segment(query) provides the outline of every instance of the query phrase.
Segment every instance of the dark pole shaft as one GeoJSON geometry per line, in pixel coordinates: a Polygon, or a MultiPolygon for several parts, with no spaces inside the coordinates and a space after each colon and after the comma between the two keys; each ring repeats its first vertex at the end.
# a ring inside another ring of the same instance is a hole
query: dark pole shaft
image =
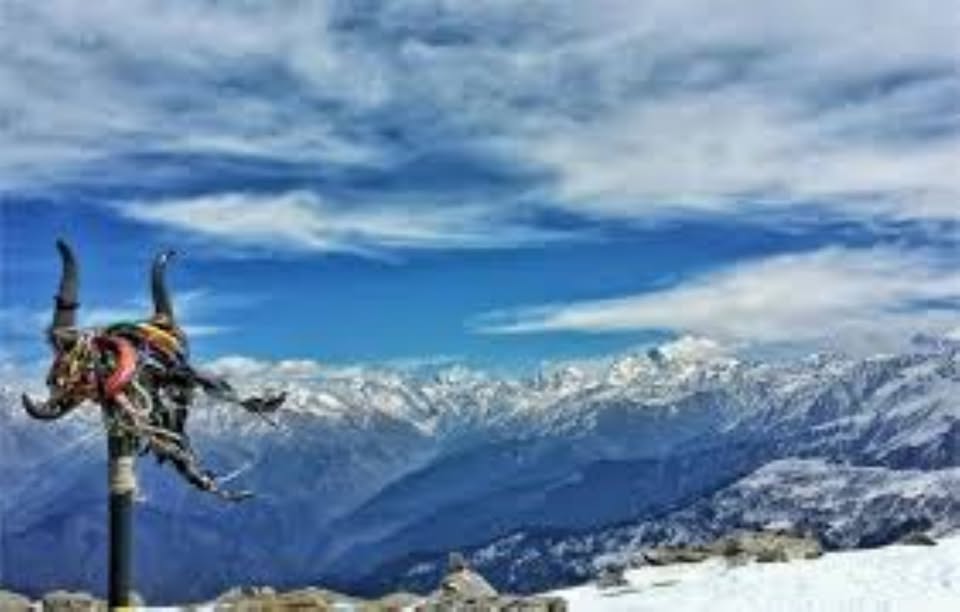
{"type": "Polygon", "coordinates": [[[123,608],[131,606],[132,576],[132,508],[136,482],[133,468],[134,454],[134,441],[128,436],[112,431],[108,436],[109,486],[109,567],[108,601],[110,609],[123,608]]]}

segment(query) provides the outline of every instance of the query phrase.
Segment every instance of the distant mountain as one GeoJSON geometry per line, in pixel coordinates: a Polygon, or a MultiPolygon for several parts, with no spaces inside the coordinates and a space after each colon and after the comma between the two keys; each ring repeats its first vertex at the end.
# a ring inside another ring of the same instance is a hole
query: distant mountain
{"type": "MultiPolygon", "coordinates": [[[[684,339],[641,355],[628,355],[609,363],[556,368],[529,379],[510,379],[454,367],[427,377],[372,370],[326,374],[291,362],[269,365],[226,359],[213,367],[248,386],[283,388],[290,395],[277,431],[257,418],[219,406],[199,407],[190,424],[197,447],[213,468],[239,471],[236,482],[256,489],[258,498],[240,506],[226,506],[184,487],[173,473],[142,462],[143,501],[138,508],[138,585],[149,601],[200,599],[239,583],[317,584],[366,593],[427,585],[437,572],[436,562],[452,547],[472,551],[475,563],[501,587],[530,591],[583,579],[599,555],[624,554],[644,544],[707,537],[729,528],[785,519],[814,528],[836,547],[868,545],[888,540],[900,529],[919,524],[946,531],[959,525],[960,411],[960,353],[955,343],[924,341],[913,353],[857,360],[826,354],[787,364],[738,361],[706,339],[684,339]]],[[[29,421],[19,408],[18,389],[0,385],[0,475],[3,542],[0,583],[30,593],[73,585],[99,590],[103,566],[89,561],[103,554],[103,452],[94,415],[51,426],[29,421]]]]}

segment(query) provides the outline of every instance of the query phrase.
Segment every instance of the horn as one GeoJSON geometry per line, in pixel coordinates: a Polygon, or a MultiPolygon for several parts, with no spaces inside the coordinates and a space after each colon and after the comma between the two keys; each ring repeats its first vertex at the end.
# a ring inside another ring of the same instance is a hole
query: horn
{"type": "Polygon", "coordinates": [[[63,416],[74,406],[66,405],[51,398],[39,403],[26,394],[22,394],[21,398],[24,409],[32,418],[39,420],[54,420],[63,416]]]}
{"type": "Polygon", "coordinates": [[[51,336],[55,331],[76,326],[76,311],[79,305],[77,300],[78,286],[78,270],[76,260],[72,251],[68,244],[62,240],[57,240],[56,245],[61,258],[62,270],[58,293],[55,297],[55,308],[50,330],[51,336]]]}
{"type": "Polygon", "coordinates": [[[166,318],[171,324],[174,320],[174,312],[165,280],[165,271],[167,263],[176,253],[171,250],[160,254],[155,258],[152,269],[151,280],[151,288],[154,307],[154,316],[166,318]]]}

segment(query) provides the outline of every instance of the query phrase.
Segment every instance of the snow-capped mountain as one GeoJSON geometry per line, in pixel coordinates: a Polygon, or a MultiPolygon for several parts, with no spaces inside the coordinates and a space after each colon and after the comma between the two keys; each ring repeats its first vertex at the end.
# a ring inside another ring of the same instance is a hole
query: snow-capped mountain
{"type": "MultiPolygon", "coordinates": [[[[246,387],[286,389],[289,398],[276,429],[256,417],[219,406],[198,406],[189,425],[200,454],[220,472],[237,470],[236,482],[257,490],[258,498],[240,506],[225,506],[183,486],[172,472],[142,462],[143,500],[138,509],[137,587],[152,601],[199,599],[238,583],[302,584],[323,582],[350,590],[370,592],[425,584],[434,574],[433,560],[455,547],[489,559],[493,580],[508,588],[536,590],[584,577],[595,557],[672,539],[706,537],[718,529],[784,518],[817,526],[835,546],[867,544],[887,537],[908,521],[947,530],[960,524],[956,467],[960,467],[960,356],[955,343],[925,343],[912,353],[857,360],[822,354],[791,364],[740,361],[707,339],[685,339],[640,355],[628,355],[603,365],[581,364],[551,368],[532,378],[499,377],[457,367],[426,376],[374,370],[330,371],[309,362],[260,363],[241,359],[223,360],[210,366],[246,387]],[[854,506],[864,518],[834,525],[854,506]]],[[[73,585],[99,590],[103,565],[88,562],[103,554],[103,451],[94,414],[51,425],[29,421],[19,408],[18,388],[0,385],[0,474],[3,548],[0,583],[28,592],[73,585]]]]}

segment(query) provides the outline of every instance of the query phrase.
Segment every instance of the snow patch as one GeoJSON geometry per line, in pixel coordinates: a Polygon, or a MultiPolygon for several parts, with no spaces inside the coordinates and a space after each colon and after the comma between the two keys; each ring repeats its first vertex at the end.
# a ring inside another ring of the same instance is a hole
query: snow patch
{"type": "Polygon", "coordinates": [[[593,584],[555,591],[548,594],[565,598],[573,612],[636,612],[670,610],[684,611],[737,612],[760,610],[784,612],[816,612],[894,610],[933,612],[954,612],[960,599],[960,535],[941,540],[936,547],[895,546],[879,549],[833,553],[817,559],[781,563],[753,564],[733,568],[720,560],[691,564],[643,568],[625,573],[629,586],[604,591],[593,584]]]}

